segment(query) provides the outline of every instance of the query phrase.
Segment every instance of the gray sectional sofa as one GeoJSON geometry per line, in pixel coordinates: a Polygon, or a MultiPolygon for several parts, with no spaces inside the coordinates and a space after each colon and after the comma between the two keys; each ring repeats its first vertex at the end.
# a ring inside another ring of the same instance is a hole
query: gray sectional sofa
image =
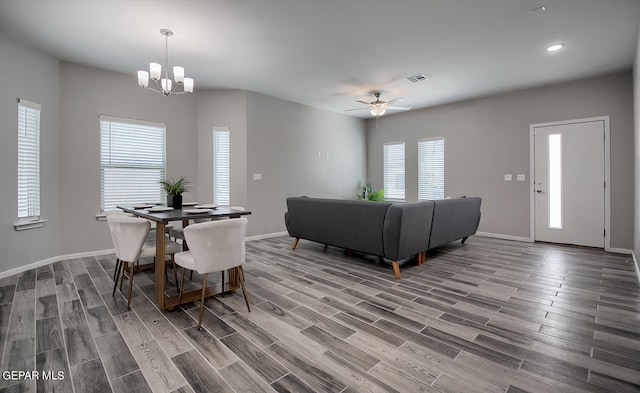
{"type": "Polygon", "coordinates": [[[476,232],[480,218],[481,198],[477,197],[403,203],[377,202],[300,197],[288,197],[287,202],[287,211],[285,215],[285,222],[289,235],[295,238],[291,249],[295,249],[300,238],[339,247],[349,250],[381,257],[391,260],[395,276],[400,279],[400,273],[398,261],[415,256],[419,265],[424,261],[427,250],[460,239],[464,240],[476,232]]]}

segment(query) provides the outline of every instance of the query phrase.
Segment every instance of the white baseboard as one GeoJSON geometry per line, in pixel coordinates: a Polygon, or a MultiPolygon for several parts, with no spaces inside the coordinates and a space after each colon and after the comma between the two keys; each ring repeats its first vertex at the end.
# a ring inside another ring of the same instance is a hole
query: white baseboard
{"type": "Polygon", "coordinates": [[[58,256],[39,261],[2,272],[0,272],[0,279],[24,272],[29,270],[48,265],[49,264],[65,260],[96,256],[107,255],[115,253],[115,249],[111,249],[107,250],[104,250],[87,252],[72,254],[58,256]]]}
{"type": "Polygon", "coordinates": [[[635,255],[635,253],[631,252],[635,266],[635,270],[638,282],[640,285],[640,265],[635,255]]]}
{"type": "MultiPolygon", "coordinates": [[[[534,239],[525,237],[520,237],[508,235],[499,234],[483,232],[477,232],[476,235],[481,236],[501,239],[508,240],[520,241],[525,242],[534,242],[534,239]]],[[[605,251],[613,253],[626,254],[632,254],[632,250],[628,249],[620,248],[605,248],[605,251]]]]}
{"type": "Polygon", "coordinates": [[[508,235],[491,233],[483,232],[476,232],[476,235],[481,236],[500,239],[517,241],[528,242],[533,242],[533,239],[527,237],[523,237],[508,235]]]}
{"type": "MultiPolygon", "coordinates": [[[[116,249],[106,249],[108,250],[103,250],[79,253],[58,256],[35,262],[6,271],[0,272],[0,279],[24,272],[33,269],[48,265],[60,261],[80,258],[114,254],[116,249]]],[[[285,232],[279,232],[254,236],[245,238],[248,241],[257,240],[281,236],[288,235],[288,232],[284,231],[285,232]]]]}
{"type": "Polygon", "coordinates": [[[628,249],[618,248],[605,248],[605,251],[613,253],[625,254],[630,255],[632,254],[632,250],[628,249]]]}
{"type": "MultiPolygon", "coordinates": [[[[24,272],[25,271],[48,265],[49,264],[65,260],[113,254],[115,253],[115,249],[108,249],[104,250],[94,251],[57,256],[5,271],[0,273],[0,279],[24,272]]],[[[500,239],[527,242],[534,242],[530,238],[483,232],[477,232],[476,235],[481,236],[500,239]]],[[[635,265],[635,271],[638,278],[638,282],[640,282],[640,265],[635,255],[632,250],[617,248],[612,248],[605,251],[616,253],[625,254],[631,254],[635,265]]],[[[247,237],[245,241],[251,241],[289,235],[287,231],[279,232],[247,237]]]]}

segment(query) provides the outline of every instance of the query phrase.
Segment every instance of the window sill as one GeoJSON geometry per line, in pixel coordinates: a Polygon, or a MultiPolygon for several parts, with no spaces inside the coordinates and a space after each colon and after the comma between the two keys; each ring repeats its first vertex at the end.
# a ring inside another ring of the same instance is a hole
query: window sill
{"type": "Polygon", "coordinates": [[[45,223],[49,220],[44,219],[41,219],[37,220],[21,222],[14,223],[14,228],[16,231],[20,231],[34,229],[44,227],[45,223]]]}

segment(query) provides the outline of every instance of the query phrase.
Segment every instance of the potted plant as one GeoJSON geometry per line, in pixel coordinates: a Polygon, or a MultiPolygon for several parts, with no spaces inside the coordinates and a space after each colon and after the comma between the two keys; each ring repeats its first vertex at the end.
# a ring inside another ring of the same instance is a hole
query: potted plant
{"type": "Polygon", "coordinates": [[[368,200],[371,201],[384,201],[384,191],[383,189],[381,190],[369,193],[367,197],[368,200]]]}
{"type": "Polygon", "coordinates": [[[183,193],[191,190],[191,187],[189,186],[190,182],[184,175],[176,179],[170,179],[159,181],[167,195],[167,206],[172,207],[176,209],[182,209],[182,195],[183,193]]]}

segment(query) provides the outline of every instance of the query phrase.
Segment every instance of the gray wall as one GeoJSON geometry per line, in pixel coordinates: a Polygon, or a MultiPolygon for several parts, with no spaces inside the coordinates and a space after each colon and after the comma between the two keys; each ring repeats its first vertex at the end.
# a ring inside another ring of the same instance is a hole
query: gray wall
{"type": "Polygon", "coordinates": [[[634,209],[633,166],[633,87],[631,71],[616,74],[492,96],[380,118],[378,131],[374,119],[368,122],[367,157],[367,176],[376,189],[383,187],[382,146],[384,142],[404,140],[406,144],[406,176],[407,200],[417,200],[417,140],[428,136],[445,136],[445,196],[473,195],[483,197],[482,218],[479,231],[495,234],[530,238],[529,151],[529,124],[610,115],[611,147],[611,248],[633,248],[633,218],[631,213],[634,209]],[[526,174],[527,182],[515,182],[515,174],[526,174]],[[504,182],[504,174],[514,174],[514,182],[504,182]]]}
{"type": "MultiPolygon", "coordinates": [[[[99,118],[101,114],[165,123],[167,128],[166,138],[167,177],[188,176],[195,184],[197,177],[197,132],[196,117],[197,104],[195,95],[187,95],[166,97],[138,87],[136,77],[68,63],[61,63],[60,128],[59,188],[61,220],[57,227],[60,232],[61,253],[65,255],[113,248],[106,222],[96,220],[100,205],[99,149],[99,118]]],[[[185,194],[185,199],[194,198],[189,194],[185,194]]]]}
{"type": "Polygon", "coordinates": [[[211,203],[213,199],[213,177],[212,132],[214,127],[229,127],[230,133],[230,199],[231,205],[242,206],[247,206],[247,104],[246,91],[232,90],[206,90],[197,92],[198,102],[198,183],[197,198],[200,203],[211,203]]]}
{"type": "MultiPolygon", "coordinates": [[[[167,163],[169,176],[188,175],[194,182],[195,190],[184,198],[205,201],[211,200],[211,129],[215,126],[229,126],[232,133],[232,203],[251,208],[249,236],[284,231],[285,197],[295,195],[340,198],[353,198],[358,188],[369,179],[377,189],[382,187],[382,142],[403,140],[407,142],[407,193],[409,201],[417,198],[416,139],[439,134],[447,137],[447,195],[479,195],[485,198],[481,231],[523,237],[529,237],[529,197],[527,184],[501,181],[503,173],[529,173],[528,124],[604,115],[611,115],[612,157],[612,247],[640,249],[640,213],[629,214],[634,207],[634,150],[637,169],[640,165],[639,136],[634,145],[631,72],[484,98],[381,118],[378,132],[374,123],[244,91],[198,91],[193,95],[167,98],[138,88],[134,77],[62,62],[0,36],[0,69],[7,77],[0,93],[0,114],[4,128],[0,154],[0,200],[9,201],[0,205],[0,273],[62,255],[112,249],[106,224],[95,219],[99,209],[99,144],[98,115],[105,114],[167,123],[167,163]],[[49,221],[44,228],[18,232],[12,227],[16,219],[16,98],[23,98],[42,104],[42,214],[49,221]],[[252,173],[262,173],[263,181],[252,181],[252,173]]],[[[640,99],[636,101],[636,133],[640,133],[640,99]]],[[[636,170],[636,191],[640,186],[640,170],[636,170]]],[[[636,95],[640,94],[640,83],[636,75],[636,95]]]]}
{"type": "Polygon", "coordinates": [[[60,86],[59,63],[56,59],[18,44],[0,35],[0,72],[3,76],[2,89],[0,89],[0,118],[2,122],[2,142],[0,146],[0,205],[0,272],[10,270],[31,263],[47,259],[60,254],[58,239],[61,215],[59,211],[58,185],[59,171],[58,163],[59,153],[59,92],[60,86]],[[17,101],[18,97],[41,104],[41,213],[43,218],[49,220],[45,227],[36,229],[16,232],[13,225],[17,220],[17,101]]]}
{"type": "Polygon", "coordinates": [[[366,145],[364,120],[329,112],[255,93],[247,93],[247,127],[248,131],[247,146],[247,195],[248,207],[253,213],[250,219],[249,235],[255,235],[285,231],[283,216],[286,209],[286,197],[305,195],[317,197],[342,198],[353,199],[365,178],[366,145]],[[262,174],[262,181],[253,181],[253,174],[262,174]]]}
{"type": "Polygon", "coordinates": [[[0,36],[0,70],[10,77],[0,95],[0,111],[5,129],[0,147],[1,181],[7,186],[0,189],[2,200],[11,202],[0,205],[0,243],[2,247],[0,273],[13,269],[65,255],[113,249],[105,221],[96,220],[100,204],[99,173],[99,115],[104,114],[166,123],[167,127],[167,174],[171,177],[186,175],[193,181],[194,191],[185,195],[185,199],[206,202],[212,200],[211,163],[211,131],[214,126],[228,126],[231,131],[232,162],[231,203],[246,206],[253,211],[247,233],[251,236],[284,231],[285,197],[300,194],[351,199],[365,176],[365,121],[257,94],[230,90],[199,90],[194,94],[167,98],[137,87],[134,74],[125,75],[57,60],[0,36]],[[44,228],[16,232],[13,227],[16,217],[16,161],[17,98],[23,98],[42,104],[42,214],[49,221],[44,228]],[[253,173],[263,173],[263,182],[250,182],[253,173]]]}

